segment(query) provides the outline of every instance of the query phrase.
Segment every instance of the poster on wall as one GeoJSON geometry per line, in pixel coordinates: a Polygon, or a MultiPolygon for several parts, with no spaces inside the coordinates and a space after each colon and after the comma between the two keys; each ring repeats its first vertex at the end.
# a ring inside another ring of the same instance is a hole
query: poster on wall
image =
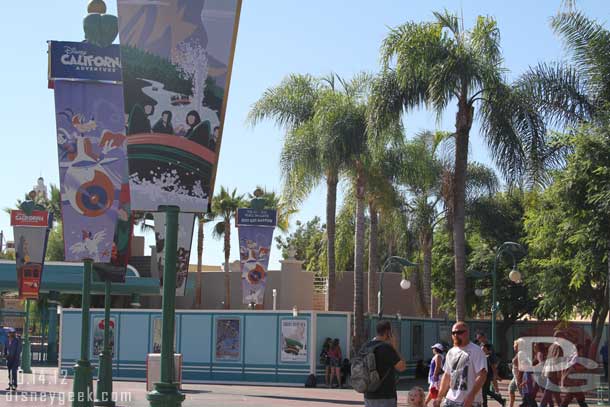
{"type": "MultiPolygon", "coordinates": [[[[96,356],[100,354],[103,350],[104,331],[105,323],[105,319],[102,317],[94,317],[93,320],[93,355],[96,356]]],[[[109,344],[112,353],[112,357],[115,357],[114,349],[115,339],[115,333],[116,319],[113,317],[111,317],[109,323],[110,327],[109,328],[110,333],[109,344]]]]}
{"type": "MultiPolygon", "coordinates": [[[[161,353],[162,324],[162,317],[158,316],[152,318],[152,353],[161,353]]],[[[175,353],[177,343],[176,340],[176,326],[174,326],[174,351],[175,353]]]]}
{"type": "Polygon", "coordinates": [[[13,226],[13,233],[15,244],[15,252],[17,279],[20,299],[38,299],[40,287],[42,282],[42,274],[49,231],[52,226],[52,215],[46,211],[35,210],[29,213],[29,214],[21,210],[11,210],[11,226],[13,226]]]}
{"type": "Polygon", "coordinates": [[[280,349],[280,362],[307,362],[308,358],[307,341],[308,336],[307,325],[308,320],[302,319],[283,319],[281,322],[280,349]]]}
{"type": "MultiPolygon", "coordinates": [[[[179,213],[178,222],[177,259],[176,278],[176,296],[184,296],[186,292],[189,262],[193,232],[194,228],[195,214],[191,213],[179,213]]],[[[155,229],[156,257],[157,268],[160,280],[161,294],[163,285],[163,273],[165,261],[165,236],[166,214],[162,212],[158,212],[153,214],[155,229]]]]}
{"type": "Polygon", "coordinates": [[[237,221],[240,251],[241,278],[242,284],[242,296],[244,304],[261,304],[263,303],[270,252],[276,223],[277,210],[263,210],[244,208],[238,208],[238,214],[237,221]]]}
{"type": "Polygon", "coordinates": [[[204,212],[208,210],[209,200],[213,189],[230,80],[241,0],[212,0],[198,1],[168,0],[162,1],[118,0],[119,29],[124,90],[124,106],[127,117],[128,148],[132,205],[133,210],[157,211],[159,205],[178,205],[182,212],[204,212]]]}
{"type": "Polygon", "coordinates": [[[216,318],[216,336],[215,359],[219,361],[239,361],[241,358],[241,343],[240,324],[241,322],[239,318],[216,318]]]}

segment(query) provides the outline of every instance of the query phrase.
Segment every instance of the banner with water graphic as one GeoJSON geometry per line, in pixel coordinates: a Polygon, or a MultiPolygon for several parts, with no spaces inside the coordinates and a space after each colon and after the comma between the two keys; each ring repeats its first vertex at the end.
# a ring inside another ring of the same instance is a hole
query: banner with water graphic
{"type": "Polygon", "coordinates": [[[132,210],[157,211],[159,205],[178,205],[182,212],[206,212],[213,189],[223,122],[226,106],[241,0],[202,0],[198,1],[168,0],[161,2],[144,2],[140,0],[118,0],[118,9],[125,106],[127,119],[128,151],[132,210]]]}
{"type": "Polygon", "coordinates": [[[128,226],[129,212],[129,193],[126,185],[127,177],[126,142],[122,101],[122,87],[116,84],[57,80],[54,85],[55,97],[58,153],[59,161],[65,255],[66,261],[81,261],[87,258],[99,263],[110,263],[113,252],[116,256],[118,247],[112,245],[119,219],[128,226]]]}
{"type": "MultiPolygon", "coordinates": [[[[194,228],[195,213],[180,213],[178,219],[177,261],[176,270],[176,296],[184,296],[186,292],[191,245],[194,228]]],[[[156,256],[157,272],[159,273],[160,285],[160,293],[163,294],[163,273],[165,261],[165,240],[166,214],[162,212],[153,213],[156,244],[156,256]]]]}
{"type": "Polygon", "coordinates": [[[276,220],[277,214],[276,210],[253,209],[247,208],[239,208],[237,218],[238,233],[239,239],[242,286],[242,296],[244,304],[263,304],[264,294],[266,283],[266,276],[268,268],[270,252],[273,234],[276,224],[276,220]]]}

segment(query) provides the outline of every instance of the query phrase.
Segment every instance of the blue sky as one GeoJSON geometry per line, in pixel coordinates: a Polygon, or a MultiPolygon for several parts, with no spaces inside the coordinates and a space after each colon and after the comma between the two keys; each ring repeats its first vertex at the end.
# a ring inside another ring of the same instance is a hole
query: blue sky
{"type": "MultiPolygon", "coordinates": [[[[283,133],[271,123],[265,122],[253,128],[244,124],[248,110],[268,87],[275,85],[292,72],[322,75],[334,72],[347,78],[361,71],[377,72],[379,68],[379,46],[391,27],[410,21],[430,21],[433,11],[447,9],[463,13],[466,27],[471,27],[477,15],[490,15],[496,18],[500,27],[502,47],[509,78],[514,78],[538,61],[551,61],[566,58],[559,40],[549,28],[549,18],[560,8],[561,0],[468,1],[330,0],[293,1],[279,0],[244,0],[241,17],[216,185],[216,190],[222,185],[247,193],[259,184],[279,192],[280,178],[278,159],[283,133]]],[[[0,151],[0,186],[0,208],[8,207],[32,187],[39,176],[43,175],[47,183],[58,183],[53,92],[47,89],[46,40],[83,40],[82,19],[86,12],[87,0],[35,1],[0,1],[0,37],[4,39],[0,46],[2,80],[0,108],[2,137],[6,141],[0,151]]],[[[408,136],[422,129],[452,129],[454,114],[450,110],[439,124],[430,112],[420,111],[407,115],[405,122],[408,136]]],[[[304,204],[294,219],[307,220],[317,215],[324,219],[324,188],[318,188],[304,204]]],[[[606,24],[610,14],[610,3],[605,0],[577,0],[577,8],[606,24]]],[[[223,260],[222,242],[213,240],[208,228],[204,247],[204,264],[220,265],[223,260]]],[[[474,127],[471,138],[471,159],[490,164],[487,150],[474,127]]],[[[8,237],[12,236],[8,215],[0,213],[0,228],[8,237]]],[[[270,269],[278,269],[279,251],[273,248],[270,269]]],[[[233,228],[232,259],[237,259],[237,237],[233,228]]],[[[116,11],[116,1],[106,0],[110,11],[116,11]]]]}

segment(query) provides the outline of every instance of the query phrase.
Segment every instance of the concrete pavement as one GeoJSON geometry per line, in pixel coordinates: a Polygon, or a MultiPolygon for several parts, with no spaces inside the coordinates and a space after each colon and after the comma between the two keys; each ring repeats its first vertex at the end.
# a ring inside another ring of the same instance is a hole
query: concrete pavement
{"type": "MultiPolygon", "coordinates": [[[[182,390],[186,397],[183,407],[235,407],[239,406],[260,407],[277,406],[300,407],[335,406],[363,406],[363,396],[351,389],[328,389],[324,387],[311,388],[237,385],[203,384],[184,384],[182,390]]],[[[18,392],[13,394],[0,390],[0,406],[15,407],[71,406],[72,379],[57,376],[57,368],[34,368],[32,374],[23,375],[18,392]]],[[[117,402],[117,406],[132,407],[148,407],[145,382],[114,381],[113,389],[115,394],[113,398],[117,402]]],[[[425,388],[425,381],[400,382],[399,387],[399,406],[406,406],[407,390],[416,385],[425,388]]],[[[507,398],[507,381],[503,381],[500,386],[503,396],[507,398]]],[[[7,376],[7,371],[3,368],[0,372],[0,384],[7,376]]],[[[490,400],[489,407],[499,407],[498,403],[490,400]]],[[[594,405],[597,400],[588,399],[589,404],[594,405]]],[[[515,406],[520,405],[519,397],[515,406]]]]}

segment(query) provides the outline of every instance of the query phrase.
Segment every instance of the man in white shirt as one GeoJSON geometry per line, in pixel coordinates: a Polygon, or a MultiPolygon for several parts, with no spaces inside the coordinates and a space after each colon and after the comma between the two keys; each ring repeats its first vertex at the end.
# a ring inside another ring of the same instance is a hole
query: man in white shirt
{"type": "Polygon", "coordinates": [[[458,321],[453,325],[452,332],[453,347],[448,352],[445,359],[444,372],[440,385],[439,396],[434,402],[434,407],[439,407],[444,397],[443,407],[480,407],[483,401],[481,391],[487,376],[487,363],[485,355],[480,347],[470,342],[468,325],[464,322],[458,321]]]}

